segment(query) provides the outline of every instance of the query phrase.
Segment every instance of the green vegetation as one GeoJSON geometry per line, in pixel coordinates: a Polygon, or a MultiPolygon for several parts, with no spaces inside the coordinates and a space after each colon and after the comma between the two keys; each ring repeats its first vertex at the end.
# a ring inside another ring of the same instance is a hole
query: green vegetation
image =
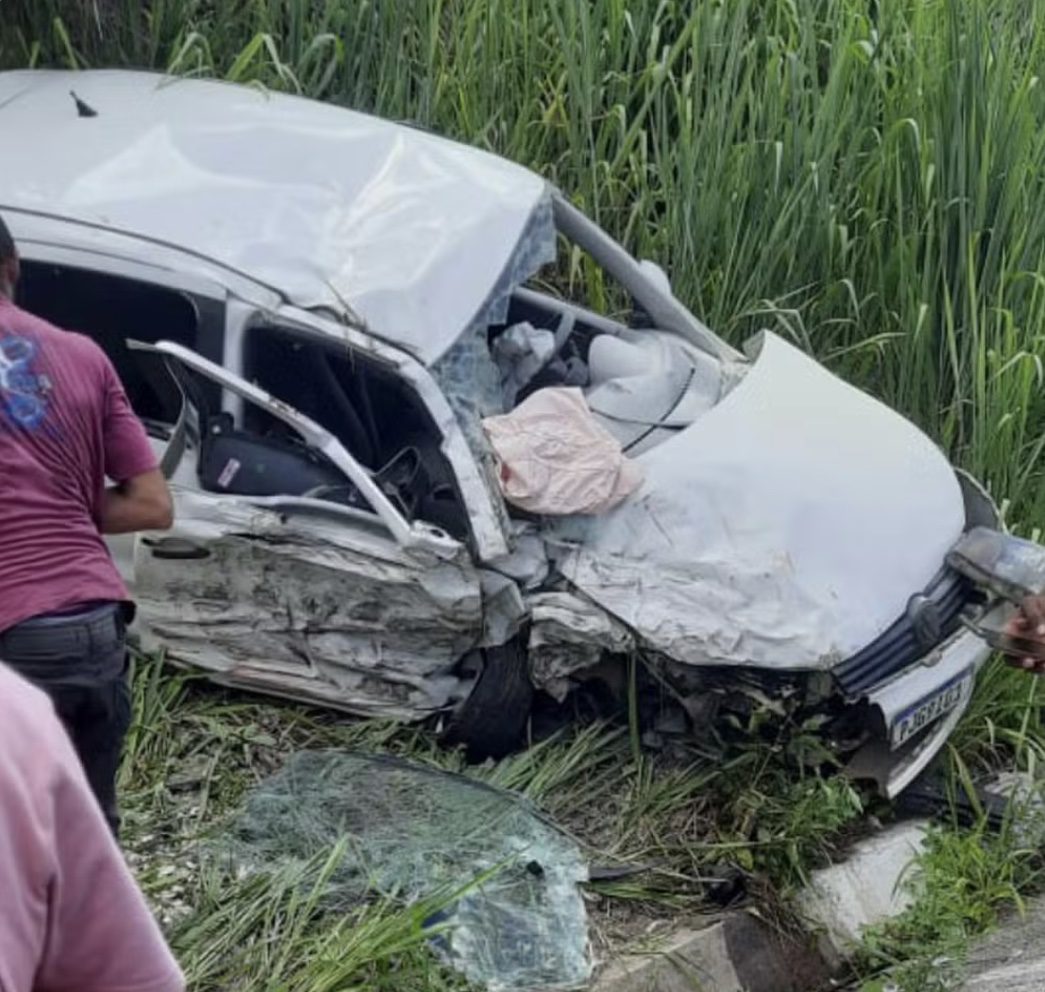
{"type": "Polygon", "coordinates": [[[1042,866],[1041,851],[1020,836],[1011,819],[996,833],[982,825],[968,831],[938,830],[930,836],[928,851],[908,882],[924,886],[924,894],[906,914],[866,936],[862,964],[869,974],[882,973],[886,976],[868,980],[863,992],[885,992],[889,987],[924,992],[947,992],[960,980],[963,955],[970,937],[994,926],[1001,912],[1023,908],[1023,894],[1040,885],[1042,866]]]}
{"type": "Polygon", "coordinates": [[[700,911],[713,887],[727,885],[742,871],[765,896],[765,909],[777,911],[781,894],[800,882],[808,866],[825,862],[837,848],[837,831],[861,813],[860,799],[843,779],[797,778],[785,746],[752,746],[722,757],[688,748],[669,755],[635,757],[626,727],[597,724],[573,728],[496,764],[466,767],[461,754],[440,748],[422,730],[377,722],[352,722],[287,704],[254,702],[217,690],[196,677],[173,673],[155,659],[139,659],[134,680],[135,719],[122,774],[125,842],[132,863],[197,991],[258,988],[308,990],[327,988],[326,949],[342,948],[332,988],[457,989],[461,982],[439,969],[425,949],[421,925],[433,907],[398,907],[375,901],[343,916],[323,911],[313,872],[235,879],[200,854],[200,841],[221,833],[223,822],[253,784],[276,768],[288,753],[307,748],[358,748],[388,752],[473,776],[498,787],[516,790],[538,804],[586,845],[592,864],[613,868],[642,867],[588,886],[595,947],[600,952],[649,938],[649,925],[663,929],[681,913],[700,911]]]}
{"type": "MultiPolygon", "coordinates": [[[[1033,535],[1045,522],[1045,90],[1036,74],[1045,54],[1045,5],[1035,0],[603,0],[591,4],[531,0],[156,0],[6,0],[0,24],[0,65],[136,65],[261,83],[420,123],[523,162],[550,178],[640,256],[655,258],[671,273],[677,295],[734,343],[761,326],[772,326],[919,423],[1004,501],[1010,526],[1033,535]]],[[[787,883],[821,854],[822,837],[852,819],[860,803],[834,783],[788,779],[778,753],[744,752],[728,767],[699,758],[667,771],[633,755],[626,739],[598,728],[518,757],[488,774],[530,793],[567,820],[600,811],[590,837],[613,854],[663,863],[658,878],[614,883],[613,896],[690,904],[690,879],[716,860],[732,861],[787,883]]],[[[202,770],[191,823],[211,823],[280,749],[313,739],[379,744],[445,761],[422,736],[384,728],[322,727],[296,709],[246,706],[203,694],[181,708],[183,684],[159,679],[154,668],[139,684],[139,720],[126,773],[133,829],[142,832],[172,807],[166,771],[189,764],[202,770]]],[[[1009,829],[996,838],[951,829],[941,833],[924,869],[928,892],[908,919],[869,947],[869,969],[902,965],[904,988],[926,987],[904,961],[952,951],[1036,881],[1036,869],[1009,829]]],[[[237,986],[213,961],[225,940],[260,949],[250,975],[282,975],[264,935],[284,926],[302,937],[301,960],[323,960],[323,940],[346,940],[343,920],[307,929],[316,907],[283,880],[278,912],[245,885],[234,893],[258,904],[251,937],[219,924],[223,901],[205,889],[201,914],[174,935],[200,988],[237,986]]],[[[1041,683],[999,667],[988,670],[951,750],[957,777],[1008,760],[1033,768],[1045,749],[1041,683]]],[[[315,981],[280,988],[440,988],[395,970],[433,967],[416,946],[410,915],[389,907],[364,907],[359,940],[375,940],[351,977],[317,969],[315,981]]],[[[566,260],[562,277],[597,304],[608,302],[597,274],[579,257],[566,260]]]]}

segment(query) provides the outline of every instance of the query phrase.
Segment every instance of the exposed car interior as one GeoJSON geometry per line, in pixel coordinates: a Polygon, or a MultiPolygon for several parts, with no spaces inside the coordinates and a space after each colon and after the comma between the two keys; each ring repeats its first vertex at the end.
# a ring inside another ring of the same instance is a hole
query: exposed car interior
{"type": "Polygon", "coordinates": [[[189,347],[212,359],[220,362],[223,338],[223,307],[216,301],[114,275],[24,259],[17,300],[24,308],[60,327],[83,333],[98,342],[108,355],[122,381],[134,409],[154,437],[164,437],[165,429],[176,421],[181,406],[181,396],[168,375],[156,374],[157,368],[126,348],[127,338],[152,342],[167,339],[189,347]]]}
{"type": "Polygon", "coordinates": [[[514,293],[505,324],[490,329],[491,350],[502,371],[502,377],[516,386],[527,349],[530,353],[523,385],[506,393],[506,407],[510,408],[538,389],[553,386],[574,386],[583,389],[590,410],[629,455],[638,455],[692,423],[722,398],[724,387],[721,363],[711,356],[643,330],[643,314],[635,313],[633,329],[527,288],[514,293]]]}
{"type": "MultiPolygon", "coordinates": [[[[250,497],[307,496],[369,510],[361,494],[325,456],[309,447],[287,426],[260,407],[245,403],[240,424],[222,404],[220,386],[192,372],[173,380],[161,356],[129,350],[126,340],[173,340],[220,364],[223,357],[224,309],[219,302],[131,279],[72,267],[25,260],[19,296],[22,306],[61,327],[79,331],[97,340],[112,360],[135,410],[154,440],[167,441],[181,411],[184,392],[198,411],[201,435],[194,465],[199,487],[205,491],[250,497]]],[[[263,326],[249,331],[244,356],[244,377],[300,411],[334,434],[356,460],[374,473],[375,480],[408,520],[423,520],[464,541],[469,535],[468,517],[440,447],[441,437],[417,398],[396,377],[374,365],[300,339],[292,330],[263,326]]]]}
{"type": "MultiPolygon", "coordinates": [[[[439,432],[429,426],[417,400],[392,375],[378,373],[311,341],[300,341],[292,331],[271,327],[253,328],[246,347],[245,379],[319,424],[337,438],[352,457],[371,470],[375,482],[408,521],[423,520],[464,541],[468,536],[468,518],[439,445],[439,432]]],[[[323,453],[305,443],[287,424],[259,405],[244,401],[241,417],[212,404],[202,376],[180,369],[178,379],[199,416],[201,432],[197,466],[198,482],[204,491],[248,497],[291,496],[324,500],[366,511],[372,510],[362,494],[323,453]]]]}
{"type": "MultiPolygon", "coordinates": [[[[723,391],[720,364],[714,359],[528,288],[514,293],[505,323],[489,328],[490,351],[502,374],[504,409],[510,409],[539,388],[573,385],[583,390],[592,412],[630,455],[641,453],[689,424],[718,401],[723,391]]],[[[312,419],[338,437],[349,453],[374,474],[375,480],[408,520],[425,520],[462,541],[469,536],[468,516],[441,448],[441,435],[416,397],[400,380],[378,365],[332,347],[327,349],[287,328],[260,326],[250,329],[243,349],[244,377],[312,419]]],[[[27,308],[62,327],[79,330],[98,341],[113,361],[135,409],[154,438],[165,441],[179,416],[183,396],[158,357],[128,350],[126,339],[176,341],[219,363],[223,360],[224,310],[220,302],[128,278],[55,264],[25,261],[19,298],[27,308]]],[[[304,444],[289,427],[258,406],[244,403],[240,422],[222,405],[220,386],[192,373],[181,380],[200,415],[200,445],[196,460],[198,483],[203,490],[247,497],[308,496],[368,510],[364,498],[323,455],[304,444]]]]}
{"type": "MultiPolygon", "coordinates": [[[[347,352],[305,341],[291,330],[274,327],[256,327],[249,333],[244,358],[244,377],[298,410],[338,437],[350,455],[373,472],[374,479],[408,520],[425,520],[461,541],[467,538],[469,531],[467,512],[459,496],[451,468],[440,450],[441,436],[418,399],[396,376],[347,352]]],[[[296,443],[291,429],[264,410],[249,404],[244,415],[243,433],[279,452],[296,443]]],[[[306,491],[289,494],[311,495],[359,506],[359,497],[332,465],[329,469],[337,478],[320,479],[318,475],[306,491]]],[[[295,487],[313,478],[302,466],[295,487]]]]}

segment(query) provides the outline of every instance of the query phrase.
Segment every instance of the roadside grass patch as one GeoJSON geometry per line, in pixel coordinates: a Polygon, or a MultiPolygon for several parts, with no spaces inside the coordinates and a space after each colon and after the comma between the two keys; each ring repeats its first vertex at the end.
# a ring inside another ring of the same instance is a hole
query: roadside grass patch
{"type": "Polygon", "coordinates": [[[333,917],[314,892],[315,874],[235,877],[205,854],[207,843],[220,836],[249,789],[281,767],[288,756],[301,750],[350,749],[391,754],[472,777],[526,796],[582,843],[590,864],[601,870],[585,889],[596,956],[643,944],[687,917],[691,919],[748,892],[773,917],[788,913],[780,894],[799,884],[809,868],[828,862],[863,808],[857,794],[841,779],[797,778],[785,746],[751,746],[725,756],[685,749],[669,754],[634,756],[626,724],[591,723],[573,726],[496,764],[467,766],[459,752],[444,750],[426,730],[373,721],[355,721],[281,702],[264,702],[212,687],[197,676],[170,670],[160,659],[140,657],[134,670],[134,720],[121,777],[125,847],[130,861],[197,990],[256,987],[323,988],[324,947],[332,947],[357,925],[367,941],[351,944],[354,971],[337,971],[338,980],[385,989],[464,987],[429,956],[421,924],[433,907],[397,906],[376,898],[346,915],[333,917]]]}
{"type": "Polygon", "coordinates": [[[981,823],[970,829],[935,828],[929,835],[927,850],[905,882],[920,893],[914,905],[899,918],[866,934],[863,949],[855,967],[861,992],[946,992],[955,988],[961,979],[970,940],[996,927],[1006,912],[1023,911],[1026,893],[1040,890],[1043,878],[1042,850],[1021,840],[1011,821],[999,832],[981,823]]]}

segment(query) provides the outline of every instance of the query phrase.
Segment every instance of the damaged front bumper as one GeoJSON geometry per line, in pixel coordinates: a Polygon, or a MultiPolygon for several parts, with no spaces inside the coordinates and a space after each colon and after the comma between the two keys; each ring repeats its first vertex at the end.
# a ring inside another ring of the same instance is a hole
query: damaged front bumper
{"type": "Polygon", "coordinates": [[[977,674],[990,656],[990,648],[970,630],[962,628],[919,663],[871,691],[866,698],[874,731],[870,741],[859,748],[845,770],[853,777],[874,780],[886,798],[894,798],[916,779],[938,753],[968,708],[977,674]]]}

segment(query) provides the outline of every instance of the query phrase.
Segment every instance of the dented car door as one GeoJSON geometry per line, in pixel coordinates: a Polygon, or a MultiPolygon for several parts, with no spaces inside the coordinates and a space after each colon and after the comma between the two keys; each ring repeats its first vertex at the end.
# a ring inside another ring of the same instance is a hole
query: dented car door
{"type": "Polygon", "coordinates": [[[464,545],[431,524],[406,519],[393,500],[329,432],[288,405],[183,346],[162,342],[131,347],[162,356],[183,392],[185,411],[172,437],[164,467],[171,479],[177,514],[173,530],[163,535],[143,535],[136,543],[133,570],[145,645],[162,646],[171,660],[211,671],[220,682],[338,707],[358,714],[418,719],[454,704],[469,688],[455,673],[457,663],[481,638],[482,608],[479,576],[464,545]],[[301,438],[298,447],[233,430],[215,441],[192,388],[196,375],[265,410],[301,438]],[[236,479],[264,478],[278,466],[292,483],[265,493],[236,479]],[[217,457],[217,468],[204,473],[204,463],[217,457]]]}

